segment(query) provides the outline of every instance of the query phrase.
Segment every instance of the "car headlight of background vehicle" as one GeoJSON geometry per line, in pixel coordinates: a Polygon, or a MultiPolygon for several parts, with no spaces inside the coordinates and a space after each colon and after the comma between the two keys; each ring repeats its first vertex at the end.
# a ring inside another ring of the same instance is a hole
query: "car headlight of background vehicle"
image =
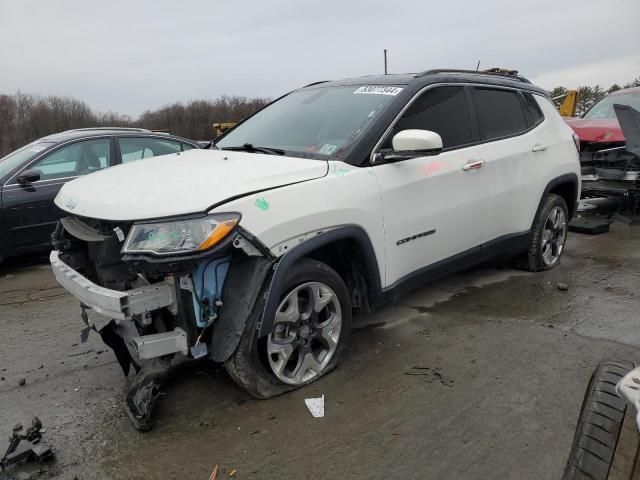
{"type": "Polygon", "coordinates": [[[123,253],[149,253],[159,255],[165,255],[202,252],[216,245],[222,240],[233,230],[240,220],[240,214],[215,214],[204,217],[154,223],[134,224],[129,233],[123,249],[123,253]]]}

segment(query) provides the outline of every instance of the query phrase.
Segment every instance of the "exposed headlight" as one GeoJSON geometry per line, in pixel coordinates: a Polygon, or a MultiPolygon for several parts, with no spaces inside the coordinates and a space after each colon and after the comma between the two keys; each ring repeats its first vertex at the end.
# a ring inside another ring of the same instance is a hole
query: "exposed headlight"
{"type": "Polygon", "coordinates": [[[173,221],[169,222],[134,224],[129,233],[123,249],[123,253],[149,253],[157,255],[165,255],[191,253],[204,251],[216,245],[232,231],[240,220],[240,214],[219,214],[198,218],[173,221]]]}

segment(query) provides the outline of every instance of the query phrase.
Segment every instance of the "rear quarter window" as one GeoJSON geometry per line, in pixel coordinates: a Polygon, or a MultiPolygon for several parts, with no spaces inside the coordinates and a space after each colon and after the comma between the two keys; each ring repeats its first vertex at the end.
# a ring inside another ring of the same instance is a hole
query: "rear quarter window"
{"type": "Polygon", "coordinates": [[[540,107],[533,94],[529,93],[523,92],[523,96],[525,104],[525,108],[528,114],[530,126],[535,126],[539,124],[544,120],[544,116],[540,107]]]}
{"type": "Polygon", "coordinates": [[[477,117],[480,136],[482,140],[488,140],[497,139],[514,135],[524,132],[529,128],[529,123],[518,91],[503,90],[492,88],[473,87],[472,95],[477,117]]]}

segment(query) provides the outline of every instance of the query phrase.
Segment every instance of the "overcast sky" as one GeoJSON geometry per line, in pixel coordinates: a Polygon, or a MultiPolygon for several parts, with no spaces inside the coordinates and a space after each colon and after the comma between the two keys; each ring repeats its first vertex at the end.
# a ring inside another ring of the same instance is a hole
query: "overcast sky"
{"type": "Polygon", "coordinates": [[[475,69],[478,59],[482,68],[497,66],[515,68],[543,87],[623,84],[640,76],[640,0],[552,0],[522,1],[406,0],[402,1],[276,0],[265,1],[165,0],[94,1],[82,0],[0,0],[0,93],[24,93],[70,95],[88,102],[94,109],[134,115],[173,102],[201,98],[214,98],[222,94],[275,97],[292,89],[314,81],[383,72],[383,48],[388,48],[390,73],[397,73],[444,67],[475,69]]]}

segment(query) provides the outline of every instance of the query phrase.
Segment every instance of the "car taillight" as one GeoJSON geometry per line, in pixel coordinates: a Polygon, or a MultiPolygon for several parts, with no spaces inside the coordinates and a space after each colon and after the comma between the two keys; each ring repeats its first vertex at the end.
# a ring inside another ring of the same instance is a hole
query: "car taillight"
{"type": "Polygon", "coordinates": [[[572,136],[575,146],[578,152],[580,152],[580,140],[577,134],[573,132],[572,136]]]}

